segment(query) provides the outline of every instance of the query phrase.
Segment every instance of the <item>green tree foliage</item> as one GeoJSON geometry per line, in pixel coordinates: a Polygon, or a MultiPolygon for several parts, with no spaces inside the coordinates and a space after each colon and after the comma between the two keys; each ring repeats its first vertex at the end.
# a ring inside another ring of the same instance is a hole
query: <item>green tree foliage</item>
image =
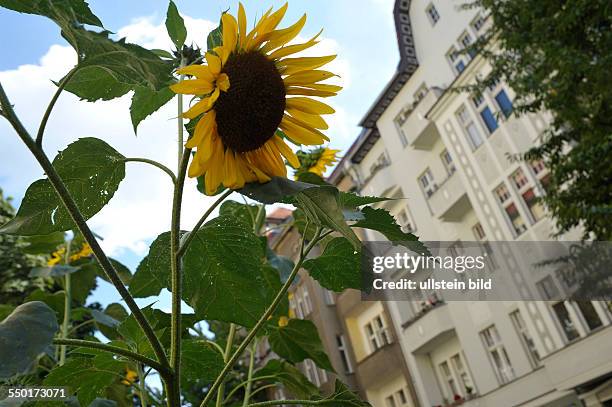
{"type": "Polygon", "coordinates": [[[584,238],[612,239],[612,166],[609,161],[612,156],[612,77],[610,69],[612,65],[612,9],[608,0],[573,1],[562,0],[477,0],[468,7],[483,7],[493,21],[491,27],[475,46],[491,64],[493,69],[473,90],[481,91],[500,78],[516,92],[513,112],[518,115],[546,110],[553,116],[548,128],[542,135],[540,144],[521,155],[527,160],[543,159],[551,175],[544,202],[556,220],[559,233],[563,233],[577,226],[583,227],[584,238]]]}

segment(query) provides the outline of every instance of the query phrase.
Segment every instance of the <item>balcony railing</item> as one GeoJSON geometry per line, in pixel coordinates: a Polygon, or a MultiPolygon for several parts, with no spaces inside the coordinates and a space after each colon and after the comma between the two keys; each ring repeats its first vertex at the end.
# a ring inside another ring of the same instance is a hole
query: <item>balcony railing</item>
{"type": "Polygon", "coordinates": [[[446,178],[428,198],[428,203],[433,215],[444,221],[455,222],[460,220],[467,211],[472,207],[468,197],[464,186],[459,177],[455,171],[446,178]]]}

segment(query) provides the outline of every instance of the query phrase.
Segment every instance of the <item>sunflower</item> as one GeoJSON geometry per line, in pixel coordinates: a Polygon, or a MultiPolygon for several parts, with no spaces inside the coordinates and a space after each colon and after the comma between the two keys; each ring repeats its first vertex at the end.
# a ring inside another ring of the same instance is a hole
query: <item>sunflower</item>
{"type": "Polygon", "coordinates": [[[335,95],[342,87],[321,82],[336,75],[319,68],[333,60],[335,55],[315,57],[289,57],[317,44],[320,32],[306,42],[288,45],[300,32],[306,21],[306,14],[288,28],[277,29],[287,9],[287,4],[276,11],[268,10],[255,25],[251,31],[247,31],[247,21],[243,5],[239,4],[238,19],[228,13],[222,15],[222,44],[205,54],[206,65],[192,65],[181,68],[176,72],[195,78],[180,81],[170,87],[175,93],[195,95],[197,101],[183,116],[189,119],[198,119],[193,135],[187,142],[186,148],[197,148],[188,172],[189,177],[204,176],[206,194],[213,194],[221,185],[234,190],[249,182],[267,182],[274,176],[287,177],[285,158],[292,167],[299,167],[299,160],[286,141],[299,145],[320,145],[329,140],[321,131],[329,127],[321,115],[334,113],[334,109],[313,97],[327,97],[335,95]]]}
{"type": "Polygon", "coordinates": [[[322,178],[327,168],[333,166],[333,164],[337,162],[337,153],[341,150],[335,150],[325,147],[321,147],[308,152],[306,151],[298,151],[297,154],[300,164],[299,168],[295,172],[295,179],[300,179],[306,173],[313,173],[322,178]]]}

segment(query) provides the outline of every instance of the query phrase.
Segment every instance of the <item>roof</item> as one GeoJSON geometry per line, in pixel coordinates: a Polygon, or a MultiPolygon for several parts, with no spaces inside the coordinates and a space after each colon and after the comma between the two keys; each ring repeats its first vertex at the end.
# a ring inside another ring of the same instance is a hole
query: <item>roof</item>
{"type": "Polygon", "coordinates": [[[342,171],[346,160],[359,164],[375,143],[381,136],[375,124],[419,66],[415,48],[409,12],[412,0],[396,0],[393,12],[400,55],[400,60],[396,72],[358,125],[364,128],[341,161],[336,167],[329,178],[337,177],[336,171],[342,171]]]}
{"type": "Polygon", "coordinates": [[[291,216],[293,211],[290,209],[282,207],[277,207],[270,213],[266,216],[266,219],[270,221],[281,221],[286,219],[291,216]]]}

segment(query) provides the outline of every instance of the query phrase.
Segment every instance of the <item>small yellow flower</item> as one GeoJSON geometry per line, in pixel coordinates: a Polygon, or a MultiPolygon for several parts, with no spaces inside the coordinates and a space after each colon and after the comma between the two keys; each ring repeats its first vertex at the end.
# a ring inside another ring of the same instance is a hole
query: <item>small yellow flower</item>
{"type": "Polygon", "coordinates": [[[289,322],[289,318],[285,316],[281,316],[279,319],[278,324],[279,327],[283,327],[287,326],[289,322]]]}
{"type": "Polygon", "coordinates": [[[84,243],[80,251],[70,256],[70,262],[78,260],[82,258],[91,256],[94,253],[88,243],[84,243]]]}
{"type": "Polygon", "coordinates": [[[138,374],[136,371],[129,369],[131,368],[126,368],[126,374],[124,379],[120,382],[128,386],[132,385],[138,378],[138,374]]]}
{"type": "Polygon", "coordinates": [[[61,262],[66,251],[66,247],[63,247],[52,253],[51,257],[47,262],[47,266],[52,267],[56,265],[61,262]]]}
{"type": "Polygon", "coordinates": [[[324,148],[315,165],[309,168],[307,171],[318,175],[322,178],[327,168],[332,166],[338,161],[336,155],[340,150],[333,150],[328,148],[324,148]]]}
{"type": "Polygon", "coordinates": [[[322,116],[334,113],[334,109],[321,101],[310,98],[335,96],[342,87],[321,82],[337,75],[320,68],[333,60],[335,55],[315,57],[295,57],[294,55],[317,44],[320,33],[303,43],[288,45],[301,31],[306,21],[305,14],[295,24],[281,29],[277,28],[286,12],[287,3],[276,11],[268,10],[255,25],[251,31],[247,31],[247,21],[244,7],[239,3],[237,18],[228,13],[222,15],[222,45],[205,54],[206,65],[191,65],[178,69],[178,74],[191,76],[195,79],[182,80],[170,87],[175,93],[194,95],[200,98],[183,116],[190,119],[199,118],[192,137],[187,141],[186,147],[198,149],[189,167],[189,177],[204,176],[205,192],[211,196],[221,185],[235,190],[250,182],[268,182],[273,176],[286,177],[287,173],[284,158],[294,168],[299,167],[299,160],[287,143],[289,141],[297,145],[321,145],[329,138],[320,131],[329,128],[322,116]]]}

